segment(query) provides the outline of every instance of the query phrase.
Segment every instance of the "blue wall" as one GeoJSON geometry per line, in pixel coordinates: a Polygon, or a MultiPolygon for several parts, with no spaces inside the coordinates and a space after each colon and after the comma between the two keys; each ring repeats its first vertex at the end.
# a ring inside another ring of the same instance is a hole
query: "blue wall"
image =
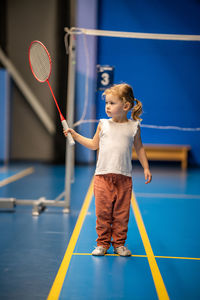
{"type": "MultiPolygon", "coordinates": [[[[85,95],[86,82],[87,66],[87,60],[85,44],[83,35],[77,36],[76,37],[76,52],[77,56],[76,65],[76,95],[75,104],[75,122],[80,120],[84,109],[85,95]]],[[[96,60],[97,52],[96,37],[89,36],[85,36],[85,40],[86,42],[89,59],[88,95],[88,102],[87,113],[84,119],[95,119],[96,110],[95,107],[95,97],[96,75],[96,60]]],[[[77,17],[76,26],[84,28],[96,28],[97,24],[97,0],[77,0],[77,17]]],[[[89,150],[76,142],[76,161],[79,163],[92,163],[95,159],[95,155],[94,151],[89,150]]],[[[83,124],[75,128],[79,133],[89,138],[93,137],[95,124],[90,122],[89,124],[83,124]]]]}
{"type": "MultiPolygon", "coordinates": [[[[143,102],[144,110],[143,117],[143,124],[166,125],[173,125],[183,127],[200,127],[199,115],[200,111],[200,97],[199,80],[200,76],[199,72],[200,68],[200,42],[163,41],[117,38],[108,38],[99,38],[98,45],[98,64],[115,65],[115,83],[127,82],[133,86],[135,96],[143,102]]],[[[179,34],[200,34],[200,2],[195,0],[187,1],[186,0],[162,1],[156,0],[150,1],[144,0],[138,1],[124,0],[101,0],[99,3],[99,29],[120,31],[179,34]]],[[[177,144],[189,144],[192,148],[189,159],[191,163],[200,164],[200,132],[184,132],[168,130],[147,129],[143,127],[142,132],[143,143],[177,144]]],[[[104,102],[100,99],[102,95],[98,94],[96,105],[97,107],[97,119],[105,117],[104,108],[104,102]]]]}
{"type": "Polygon", "coordinates": [[[0,69],[0,162],[8,162],[9,156],[9,121],[10,115],[9,117],[10,97],[9,93],[10,89],[10,78],[8,74],[4,69],[0,69]]]}

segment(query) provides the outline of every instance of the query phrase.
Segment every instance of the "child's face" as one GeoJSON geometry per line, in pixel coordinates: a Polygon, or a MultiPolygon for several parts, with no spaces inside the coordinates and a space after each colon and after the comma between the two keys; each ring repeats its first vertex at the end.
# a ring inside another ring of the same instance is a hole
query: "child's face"
{"type": "Polygon", "coordinates": [[[127,112],[125,111],[124,107],[124,103],[120,100],[118,96],[115,96],[110,94],[106,96],[105,110],[108,117],[116,118],[121,118],[126,115],[127,112]]]}

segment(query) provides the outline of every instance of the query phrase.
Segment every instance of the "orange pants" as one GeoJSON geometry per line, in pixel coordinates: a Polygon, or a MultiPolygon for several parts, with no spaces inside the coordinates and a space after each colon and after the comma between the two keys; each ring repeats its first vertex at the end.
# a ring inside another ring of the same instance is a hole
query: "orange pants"
{"type": "Polygon", "coordinates": [[[98,237],[96,241],[97,241],[97,246],[103,246],[108,249],[110,247],[110,243],[112,243],[113,247],[118,247],[124,245],[127,237],[128,225],[129,218],[130,204],[132,189],[132,178],[130,177],[119,174],[106,174],[104,175],[95,175],[94,182],[94,190],[96,210],[96,215],[97,219],[96,224],[96,229],[98,237]]]}

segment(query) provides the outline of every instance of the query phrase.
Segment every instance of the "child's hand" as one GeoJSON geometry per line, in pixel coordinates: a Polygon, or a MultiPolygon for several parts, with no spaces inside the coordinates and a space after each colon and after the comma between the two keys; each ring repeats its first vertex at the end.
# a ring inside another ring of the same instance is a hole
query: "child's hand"
{"type": "Polygon", "coordinates": [[[75,131],[73,129],[69,128],[67,130],[63,130],[63,132],[66,138],[68,134],[68,133],[72,133],[71,134],[74,139],[75,133],[75,131]]]}
{"type": "Polygon", "coordinates": [[[151,173],[149,169],[144,169],[145,183],[146,184],[150,183],[152,179],[152,177],[151,173]]]}

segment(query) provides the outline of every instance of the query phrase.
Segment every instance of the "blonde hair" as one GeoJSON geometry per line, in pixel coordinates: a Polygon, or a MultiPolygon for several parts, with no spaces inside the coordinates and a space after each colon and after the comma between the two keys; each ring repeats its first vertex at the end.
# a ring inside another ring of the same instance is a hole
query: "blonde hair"
{"type": "Polygon", "coordinates": [[[114,85],[113,86],[105,90],[105,91],[102,96],[106,96],[110,94],[120,97],[118,98],[125,103],[127,102],[130,103],[130,109],[132,110],[131,115],[132,119],[135,120],[141,120],[140,116],[142,113],[142,103],[134,97],[134,95],[133,90],[131,86],[125,83],[120,84],[114,85]]]}

